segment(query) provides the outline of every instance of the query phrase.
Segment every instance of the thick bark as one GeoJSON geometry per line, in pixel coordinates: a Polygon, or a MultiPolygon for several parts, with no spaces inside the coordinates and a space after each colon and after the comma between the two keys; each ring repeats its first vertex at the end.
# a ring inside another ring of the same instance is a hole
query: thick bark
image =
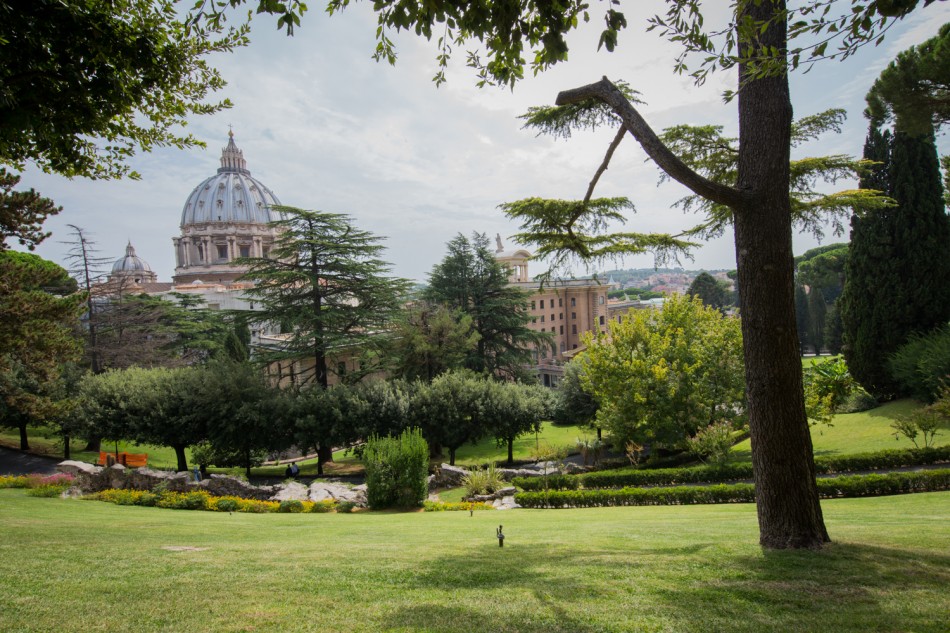
{"type": "Polygon", "coordinates": [[[177,470],[180,472],[185,472],[188,470],[187,459],[185,453],[185,445],[174,445],[173,447],[175,451],[177,462],[177,470]]]}
{"type": "Polygon", "coordinates": [[[507,463],[508,467],[513,466],[513,437],[508,437],[510,438],[506,438],[507,446],[507,463]]]}
{"type": "MultiPolygon", "coordinates": [[[[761,545],[770,548],[818,548],[829,539],[823,521],[815,477],[812,445],[802,396],[802,374],[795,317],[791,215],[789,195],[789,159],[792,112],[787,75],[746,81],[739,90],[739,133],[740,143],[737,186],[745,202],[733,207],[738,283],[743,290],[740,300],[751,444],[761,545]]],[[[782,8],[783,2],[746,3],[744,7],[758,24],[782,8]]],[[[785,48],[785,23],[775,23],[762,35],[762,44],[785,48]]]]}
{"type": "Polygon", "coordinates": [[[318,450],[318,458],[321,463],[333,463],[333,451],[331,446],[321,446],[318,450]]]}
{"type": "MultiPolygon", "coordinates": [[[[690,169],[663,144],[630,102],[607,80],[558,94],[558,106],[596,97],[610,105],[643,148],[664,172],[699,195],[732,208],[734,216],[739,292],[754,473],[761,545],[770,548],[817,548],[829,540],[823,521],[816,484],[811,440],[804,408],[799,344],[795,321],[789,185],[790,126],[792,114],[787,75],[743,82],[739,92],[740,143],[737,187],[712,182],[690,169]]],[[[780,0],[739,1],[739,23],[748,15],[758,24],[764,24],[786,7],[780,0]]],[[[786,25],[780,19],[759,35],[758,45],[786,50],[786,25]]]]}
{"type": "Polygon", "coordinates": [[[67,433],[63,436],[64,450],[64,460],[71,460],[70,445],[70,437],[67,433]]]}
{"type": "Polygon", "coordinates": [[[450,459],[449,464],[453,466],[455,465],[455,457],[456,449],[450,446],[449,451],[450,459]]]}

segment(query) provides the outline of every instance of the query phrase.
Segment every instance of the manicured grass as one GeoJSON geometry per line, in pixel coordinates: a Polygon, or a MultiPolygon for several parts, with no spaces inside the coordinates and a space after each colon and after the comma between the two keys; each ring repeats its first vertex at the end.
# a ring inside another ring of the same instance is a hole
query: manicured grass
{"type": "Polygon", "coordinates": [[[548,511],[332,514],[328,515],[254,515],[164,510],[73,500],[30,498],[19,490],[0,490],[0,597],[0,630],[22,633],[87,631],[385,631],[569,633],[652,631],[894,631],[943,632],[950,607],[950,531],[950,493],[939,493],[824,502],[824,515],[835,543],[820,552],[762,552],[757,543],[755,508],[751,505],[630,508],[548,511]],[[505,548],[498,548],[494,529],[504,524],[505,548]],[[207,548],[199,551],[168,551],[168,546],[207,548]]]}
{"type": "Polygon", "coordinates": [[[810,355],[801,357],[801,360],[803,368],[807,368],[811,366],[817,362],[823,362],[827,360],[833,359],[839,357],[836,355],[832,355],[827,354],[819,356],[810,355]]]}
{"type": "MultiPolygon", "coordinates": [[[[911,398],[891,402],[871,410],[858,413],[834,415],[832,426],[818,425],[812,427],[811,432],[815,455],[841,455],[855,453],[871,452],[885,449],[912,448],[914,443],[900,435],[896,440],[890,424],[900,416],[922,406],[911,398]]],[[[738,459],[750,460],[750,441],[746,440],[736,445],[733,449],[738,459]]],[[[938,446],[950,443],[950,433],[942,432],[936,438],[938,446]]]]}
{"type": "MultiPolygon", "coordinates": [[[[571,425],[561,426],[546,422],[542,426],[541,431],[536,438],[535,434],[524,435],[516,440],[513,445],[514,460],[530,460],[537,444],[569,447],[571,453],[577,452],[575,448],[577,438],[596,437],[596,432],[586,427],[571,425]]],[[[465,445],[457,450],[456,457],[456,464],[463,466],[479,465],[492,461],[500,463],[507,461],[507,448],[503,446],[499,448],[493,439],[487,438],[474,445],[465,445]]],[[[448,461],[447,452],[444,461],[448,461]]]]}

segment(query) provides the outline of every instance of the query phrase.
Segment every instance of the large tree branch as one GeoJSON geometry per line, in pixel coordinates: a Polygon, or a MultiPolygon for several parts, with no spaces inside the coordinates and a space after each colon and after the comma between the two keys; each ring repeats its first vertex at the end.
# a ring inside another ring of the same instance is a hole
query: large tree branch
{"type": "Polygon", "coordinates": [[[611,106],[623,122],[624,127],[631,133],[651,159],[668,175],[685,186],[698,195],[718,203],[734,208],[742,203],[742,195],[737,189],[711,181],[692,170],[669,149],[658,137],[630,102],[611,81],[604,76],[600,82],[560,92],[556,100],[556,105],[566,105],[593,98],[601,101],[611,106]]]}
{"type": "Polygon", "coordinates": [[[584,208],[589,203],[591,199],[596,186],[602,174],[608,169],[609,163],[616,149],[626,134],[626,130],[625,126],[621,126],[608,148],[604,160],[597,170],[590,183],[583,202],[584,208]]]}

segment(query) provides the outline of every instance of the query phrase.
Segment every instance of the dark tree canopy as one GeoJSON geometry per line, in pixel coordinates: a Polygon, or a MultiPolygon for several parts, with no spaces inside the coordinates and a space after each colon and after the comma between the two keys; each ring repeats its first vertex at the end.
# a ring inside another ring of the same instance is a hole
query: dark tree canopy
{"type": "Polygon", "coordinates": [[[721,283],[708,273],[704,271],[697,276],[690,285],[686,294],[690,296],[699,297],[703,304],[718,309],[722,310],[725,306],[727,302],[727,292],[721,283]]]}
{"type": "Polygon", "coordinates": [[[0,252],[8,247],[7,239],[16,238],[20,245],[32,250],[51,233],[42,231],[42,225],[48,216],[55,215],[61,211],[61,207],[57,207],[53,201],[42,196],[33,189],[26,191],[13,191],[21,179],[0,167],[0,252]]]}
{"type": "Polygon", "coordinates": [[[465,367],[476,372],[509,377],[522,375],[524,366],[532,364],[534,352],[544,346],[551,346],[550,335],[531,330],[528,326],[531,319],[528,309],[528,293],[509,284],[509,270],[496,259],[485,234],[475,234],[469,239],[460,234],[448,244],[448,253],[441,263],[433,268],[425,295],[428,301],[445,305],[470,316],[473,332],[478,335],[476,345],[466,354],[465,367]]]}
{"type": "MultiPolygon", "coordinates": [[[[395,318],[407,289],[406,281],[389,276],[390,265],[378,257],[384,249],[378,237],[354,226],[350,216],[282,207],[285,218],[272,224],[282,231],[267,257],[246,259],[249,268],[244,278],[256,282],[246,293],[261,305],[253,316],[262,322],[285,324],[289,330],[279,349],[262,350],[260,359],[265,362],[284,360],[303,361],[298,377],[302,383],[315,383],[325,388],[328,384],[328,354],[363,352],[382,344],[384,334],[395,318]]],[[[367,364],[362,371],[370,372],[374,369],[367,364]]]]}
{"type": "Polygon", "coordinates": [[[189,115],[214,113],[230,105],[227,101],[209,103],[208,96],[225,85],[219,73],[207,64],[210,54],[231,49],[246,42],[246,27],[230,30],[211,29],[201,33],[189,29],[177,12],[177,3],[172,0],[0,0],[0,162],[21,169],[29,161],[46,171],[70,177],[111,178],[134,174],[124,162],[138,149],[147,151],[156,146],[188,147],[201,144],[193,136],[177,133],[174,128],[184,125],[189,115]]]}

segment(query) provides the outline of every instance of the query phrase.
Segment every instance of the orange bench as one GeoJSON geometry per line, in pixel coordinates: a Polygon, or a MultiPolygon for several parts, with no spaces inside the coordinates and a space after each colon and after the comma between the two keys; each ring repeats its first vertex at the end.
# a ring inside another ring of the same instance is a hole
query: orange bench
{"type": "Polygon", "coordinates": [[[123,452],[118,453],[112,452],[100,452],[99,456],[98,465],[108,465],[112,463],[119,463],[127,467],[134,468],[143,467],[147,466],[147,454],[135,454],[123,452]]]}

